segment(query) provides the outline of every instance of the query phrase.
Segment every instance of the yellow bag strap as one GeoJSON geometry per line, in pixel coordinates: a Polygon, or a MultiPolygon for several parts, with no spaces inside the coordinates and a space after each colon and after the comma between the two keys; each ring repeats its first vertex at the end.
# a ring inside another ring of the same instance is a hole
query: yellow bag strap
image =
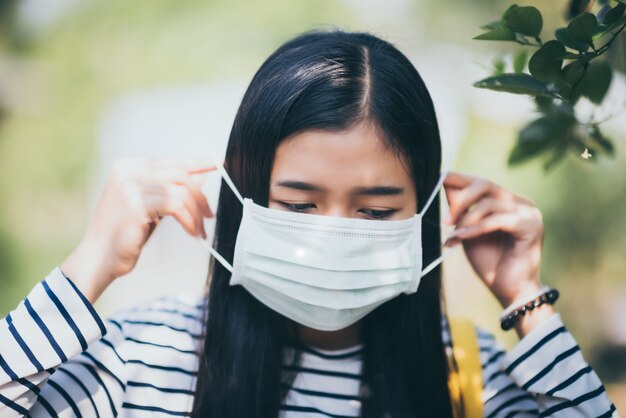
{"type": "Polygon", "coordinates": [[[452,401],[454,418],[483,418],[483,402],[481,397],[483,384],[482,379],[482,367],[480,361],[480,353],[475,328],[473,322],[464,318],[449,318],[450,330],[452,342],[452,353],[448,353],[449,369],[448,384],[452,401]]]}

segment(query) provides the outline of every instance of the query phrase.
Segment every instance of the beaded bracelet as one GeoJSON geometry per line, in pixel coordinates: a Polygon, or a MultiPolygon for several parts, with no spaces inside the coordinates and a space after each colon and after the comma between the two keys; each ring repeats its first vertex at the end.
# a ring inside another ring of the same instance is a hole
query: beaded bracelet
{"type": "MultiPolygon", "coordinates": [[[[526,311],[530,311],[544,304],[548,304],[552,305],[559,298],[559,293],[557,289],[543,288],[543,292],[528,302],[508,312],[500,317],[501,327],[504,331],[506,331],[512,328],[519,317],[525,315],[526,311]]],[[[510,310],[508,309],[504,311],[510,310]]]]}

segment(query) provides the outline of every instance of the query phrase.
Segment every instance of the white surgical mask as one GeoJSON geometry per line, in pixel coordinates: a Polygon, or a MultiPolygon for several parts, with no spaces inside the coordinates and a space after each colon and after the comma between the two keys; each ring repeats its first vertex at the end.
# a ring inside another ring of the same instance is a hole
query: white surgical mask
{"type": "Polygon", "coordinates": [[[215,258],[231,272],[230,285],[241,285],[258,300],[277,312],[305,326],[326,331],[342,329],[354,323],[385,302],[403,293],[410,294],[416,292],[422,277],[439,264],[449,252],[445,252],[422,270],[422,217],[441,187],[447,171],[442,172],[439,181],[420,213],[403,220],[370,220],[300,213],[263,207],[241,196],[223,167],[217,163],[218,171],[243,205],[243,213],[237,236],[232,266],[204,240],[201,240],[215,258]]]}

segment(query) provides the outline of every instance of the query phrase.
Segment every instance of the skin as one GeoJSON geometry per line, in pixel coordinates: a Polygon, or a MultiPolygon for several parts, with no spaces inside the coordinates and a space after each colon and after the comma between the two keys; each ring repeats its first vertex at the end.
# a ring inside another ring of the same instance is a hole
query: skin
{"type": "MultiPolygon", "coordinates": [[[[360,124],[342,132],[307,131],[286,139],[278,146],[270,180],[269,207],[279,210],[368,219],[406,219],[417,212],[417,201],[411,176],[398,156],[384,147],[382,139],[374,128],[367,124],[360,124]]],[[[215,170],[211,163],[199,160],[119,160],[114,166],[85,235],[74,251],[65,259],[60,268],[93,304],[114,280],[132,270],[146,242],[163,216],[172,216],[193,236],[206,237],[202,222],[203,217],[212,217],[213,213],[200,189],[204,173],[215,170]]],[[[462,244],[467,257],[477,275],[504,307],[541,287],[539,271],[544,231],[541,214],[531,201],[485,179],[451,171],[444,180],[444,189],[450,208],[450,223],[457,226],[447,246],[462,244]]],[[[351,346],[359,342],[360,322],[341,330],[329,332],[298,326],[304,343],[330,350],[351,346]]],[[[555,312],[549,304],[525,314],[515,325],[521,339],[555,312]]]]}
{"type": "MultiPolygon", "coordinates": [[[[375,130],[368,126],[361,125],[344,132],[307,131],[282,142],[278,147],[270,179],[269,208],[322,215],[367,219],[399,220],[409,218],[417,212],[417,197],[411,176],[391,150],[384,150],[383,144],[375,130]]],[[[332,350],[354,345],[359,341],[360,321],[339,331],[320,331],[298,324],[301,339],[305,343],[325,349],[332,350]]]]}

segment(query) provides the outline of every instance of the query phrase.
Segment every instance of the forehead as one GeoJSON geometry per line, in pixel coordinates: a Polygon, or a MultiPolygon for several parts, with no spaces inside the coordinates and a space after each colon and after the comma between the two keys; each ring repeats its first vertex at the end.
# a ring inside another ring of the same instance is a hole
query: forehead
{"type": "Polygon", "coordinates": [[[406,185],[412,183],[410,174],[401,160],[391,148],[385,146],[384,140],[372,126],[362,124],[340,132],[313,130],[302,132],[282,142],[277,149],[272,172],[272,182],[288,178],[292,180],[305,180],[337,185],[363,185],[377,183],[395,183],[399,185],[406,185]]]}

